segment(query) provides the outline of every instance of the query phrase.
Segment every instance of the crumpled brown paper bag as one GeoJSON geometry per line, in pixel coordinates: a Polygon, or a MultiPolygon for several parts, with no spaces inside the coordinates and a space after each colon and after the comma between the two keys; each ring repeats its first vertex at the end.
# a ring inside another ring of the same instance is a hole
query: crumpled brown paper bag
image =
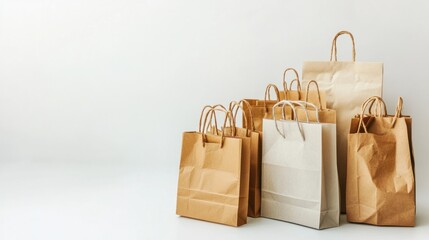
{"type": "Polygon", "coordinates": [[[371,115],[364,117],[363,113],[367,105],[377,102],[385,109],[384,103],[378,96],[366,101],[363,106],[362,114],[352,119],[348,145],[347,181],[346,202],[347,220],[351,222],[365,223],[376,225],[403,226],[414,226],[416,209],[415,190],[414,160],[411,139],[411,117],[401,115],[402,101],[400,97],[395,115],[391,116],[384,114],[371,115]]]}

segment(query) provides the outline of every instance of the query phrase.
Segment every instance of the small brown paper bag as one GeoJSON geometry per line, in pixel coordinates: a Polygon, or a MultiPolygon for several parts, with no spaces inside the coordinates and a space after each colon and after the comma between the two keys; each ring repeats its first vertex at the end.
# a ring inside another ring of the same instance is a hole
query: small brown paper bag
{"type": "Polygon", "coordinates": [[[414,226],[416,209],[414,163],[411,140],[411,118],[407,116],[402,116],[402,98],[399,99],[395,115],[387,115],[385,105],[382,99],[378,97],[373,97],[364,102],[361,114],[352,119],[350,133],[348,137],[348,146],[346,200],[347,221],[364,223],[376,225],[403,226],[414,226]],[[363,115],[367,105],[372,107],[374,103],[378,103],[378,112],[374,115],[363,115]]]}

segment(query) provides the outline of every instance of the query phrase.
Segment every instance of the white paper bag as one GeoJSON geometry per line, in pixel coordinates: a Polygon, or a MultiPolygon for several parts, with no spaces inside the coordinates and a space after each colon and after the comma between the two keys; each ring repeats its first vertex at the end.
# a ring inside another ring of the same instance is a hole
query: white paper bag
{"type": "MultiPolygon", "coordinates": [[[[262,188],[261,213],[263,217],[271,218],[290,222],[318,229],[339,226],[339,191],[336,161],[336,141],[335,124],[323,123],[309,123],[292,120],[278,120],[264,119],[263,130],[262,181],[262,188]]],[[[293,101],[281,101],[277,105],[291,104],[293,101]]]]}

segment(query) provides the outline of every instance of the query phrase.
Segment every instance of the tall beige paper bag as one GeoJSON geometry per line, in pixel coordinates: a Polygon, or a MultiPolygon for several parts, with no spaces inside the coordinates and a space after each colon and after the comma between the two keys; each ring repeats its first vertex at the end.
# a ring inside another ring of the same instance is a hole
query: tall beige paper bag
{"type": "Polygon", "coordinates": [[[312,80],[317,80],[321,90],[326,92],[327,108],[336,110],[337,120],[337,155],[342,201],[341,209],[344,214],[345,210],[345,190],[347,162],[347,135],[349,132],[349,121],[359,110],[360,104],[370,96],[382,96],[383,67],[383,63],[367,62],[355,62],[356,56],[354,37],[350,32],[342,31],[336,34],[332,42],[330,61],[308,61],[303,63],[303,83],[305,84],[312,80]],[[337,51],[336,42],[338,37],[344,34],[349,35],[352,41],[353,48],[352,61],[347,62],[337,61],[337,51]]]}

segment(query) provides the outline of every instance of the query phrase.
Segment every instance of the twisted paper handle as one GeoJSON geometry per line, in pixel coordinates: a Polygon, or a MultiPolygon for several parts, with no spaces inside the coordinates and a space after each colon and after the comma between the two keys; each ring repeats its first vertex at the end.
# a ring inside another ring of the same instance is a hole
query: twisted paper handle
{"type": "Polygon", "coordinates": [[[330,61],[333,61],[333,57],[334,57],[334,61],[337,61],[337,45],[336,43],[339,36],[344,34],[349,35],[352,41],[352,55],[353,61],[354,63],[356,58],[355,41],[353,36],[350,32],[346,31],[339,31],[334,37],[332,42],[331,49],[330,61]]]}
{"type": "MultiPolygon", "coordinates": [[[[283,132],[281,132],[278,126],[278,125],[275,113],[275,108],[281,106],[282,106],[283,110],[282,108],[283,113],[284,113],[284,109],[286,105],[289,105],[291,108],[293,112],[293,115],[296,116],[296,112],[295,108],[294,103],[293,101],[283,100],[274,105],[273,108],[273,118],[275,122],[276,129],[280,135],[284,138],[286,138],[286,136],[283,128],[283,132]]],[[[303,130],[301,124],[300,125],[297,116],[295,120],[296,122],[302,138],[304,142],[305,140],[305,138],[303,130]]],[[[283,115],[284,118],[284,114],[283,115]]]]}
{"type": "MultiPolygon", "coordinates": [[[[235,125],[233,120],[232,113],[229,111],[225,110],[221,108],[211,108],[207,113],[205,116],[204,122],[202,130],[202,137],[203,147],[205,147],[205,143],[207,142],[206,124],[208,123],[207,120],[209,115],[211,115],[209,123],[210,122],[211,122],[213,114],[215,119],[216,119],[216,111],[224,112],[225,114],[225,118],[223,128],[225,128],[227,123],[228,118],[233,130],[233,135],[235,135],[235,125]]],[[[221,131],[221,135],[220,148],[224,147],[223,146],[224,141],[225,137],[224,135],[224,131],[221,131]]],[[[217,121],[216,124],[215,128],[217,129],[217,121]]]]}
{"type": "Polygon", "coordinates": [[[271,100],[270,96],[270,92],[271,88],[273,88],[275,92],[277,99],[277,101],[280,101],[280,94],[278,89],[276,85],[274,84],[268,84],[265,91],[264,104],[264,105],[265,112],[268,112],[268,110],[266,102],[267,100],[271,100]]]}

